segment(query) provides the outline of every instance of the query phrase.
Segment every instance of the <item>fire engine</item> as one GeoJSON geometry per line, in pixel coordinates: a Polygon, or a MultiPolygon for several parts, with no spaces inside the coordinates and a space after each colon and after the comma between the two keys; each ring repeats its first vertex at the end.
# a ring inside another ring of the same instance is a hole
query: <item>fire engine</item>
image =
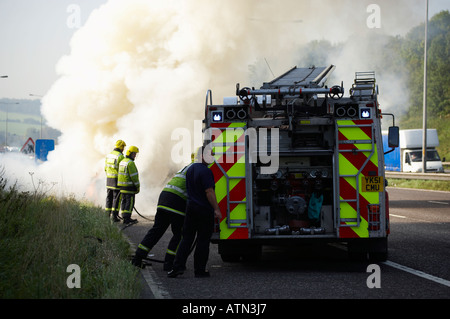
{"type": "MultiPolygon", "coordinates": [[[[346,246],[350,256],[379,261],[386,260],[388,251],[389,219],[388,194],[386,190],[381,122],[382,114],[377,100],[378,90],[374,72],[357,72],[348,97],[344,97],[343,83],[329,87],[326,83],[336,66],[293,68],[270,82],[266,82],[258,89],[236,85],[236,96],[224,98],[223,104],[217,105],[212,104],[212,90],[207,90],[203,125],[204,147],[212,149],[214,160],[209,166],[215,177],[215,192],[223,217],[218,220],[211,241],[218,245],[218,251],[224,261],[236,261],[241,258],[252,259],[260,256],[264,245],[293,245],[315,242],[339,242],[346,246]]],[[[395,147],[395,127],[393,127],[390,146],[395,147]]]]}

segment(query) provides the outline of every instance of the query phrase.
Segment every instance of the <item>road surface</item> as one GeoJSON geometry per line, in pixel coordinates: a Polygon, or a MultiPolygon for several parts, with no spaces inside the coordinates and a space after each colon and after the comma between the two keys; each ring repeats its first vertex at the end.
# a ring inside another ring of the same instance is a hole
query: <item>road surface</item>
{"type": "MultiPolygon", "coordinates": [[[[162,268],[162,264],[156,263],[142,271],[148,285],[144,298],[191,300],[222,300],[281,300],[325,298],[330,299],[450,299],[450,192],[440,192],[406,189],[388,188],[390,199],[391,233],[389,237],[389,261],[373,265],[369,262],[356,262],[348,260],[345,247],[337,244],[282,248],[276,247],[264,247],[261,261],[248,263],[242,262],[233,263],[223,262],[217,252],[217,246],[212,244],[209,261],[210,278],[195,278],[193,272],[193,256],[189,256],[186,273],[176,278],[168,278],[162,268]],[[380,267],[378,271],[373,267],[380,267]]],[[[125,230],[131,241],[137,245],[152,224],[139,217],[140,223],[125,230]]],[[[162,260],[171,234],[170,229],[152,251],[152,258],[162,260]]]]}

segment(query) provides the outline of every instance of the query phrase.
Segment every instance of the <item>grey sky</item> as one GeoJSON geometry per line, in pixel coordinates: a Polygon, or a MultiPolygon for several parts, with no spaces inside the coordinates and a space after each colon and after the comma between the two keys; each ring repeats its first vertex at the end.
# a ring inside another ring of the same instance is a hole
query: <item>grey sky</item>
{"type": "Polygon", "coordinates": [[[0,0],[0,75],[8,75],[8,79],[0,79],[0,98],[31,98],[28,94],[44,95],[57,78],[55,66],[60,57],[70,52],[69,41],[76,29],[69,27],[68,21],[73,11],[68,12],[69,5],[74,4],[78,5],[81,25],[86,21],[92,10],[107,2],[106,0],[0,0]]]}
{"type": "MultiPolygon", "coordinates": [[[[79,10],[80,25],[83,25],[93,10],[108,1],[106,0],[0,0],[0,76],[7,75],[8,79],[0,79],[0,98],[31,98],[28,94],[45,95],[57,78],[55,70],[55,65],[62,56],[70,52],[70,40],[77,27],[71,27],[68,21],[76,12],[69,10],[73,4],[79,10]]],[[[430,0],[430,17],[439,11],[450,9],[450,0],[430,0]]],[[[425,10],[425,0],[423,1],[425,10]]]]}

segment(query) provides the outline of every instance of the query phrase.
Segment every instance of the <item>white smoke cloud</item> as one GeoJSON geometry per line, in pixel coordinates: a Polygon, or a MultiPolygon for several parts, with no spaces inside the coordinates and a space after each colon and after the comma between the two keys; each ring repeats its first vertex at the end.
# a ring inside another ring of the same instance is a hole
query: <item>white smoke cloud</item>
{"type": "MultiPolygon", "coordinates": [[[[59,78],[43,99],[43,113],[49,125],[63,132],[55,151],[49,155],[49,161],[33,169],[40,178],[58,183],[60,193],[88,197],[103,206],[105,194],[104,157],[113,147],[117,139],[124,139],[128,146],[135,145],[141,149],[136,161],[142,184],[141,192],[137,197],[137,208],[141,213],[152,214],[158,195],[168,176],[181,166],[171,160],[171,149],[177,141],[170,140],[173,130],[182,127],[192,130],[194,121],[203,119],[206,89],[213,89],[214,102],[219,104],[223,96],[234,95],[235,83],[259,86],[272,78],[265,63],[266,59],[277,76],[295,65],[297,51],[300,46],[314,39],[324,39],[334,43],[345,41],[352,37],[362,40],[367,32],[376,32],[366,27],[368,1],[316,1],[232,0],[222,1],[200,0],[111,0],[92,13],[85,25],[76,32],[71,41],[71,53],[61,58],[57,66],[59,78]],[[252,78],[253,83],[246,83],[249,79],[248,66],[256,62],[261,78],[252,78]]],[[[420,0],[391,2],[384,0],[378,2],[382,9],[382,27],[380,33],[401,33],[417,23],[420,0]],[[399,14],[408,17],[409,24],[400,23],[399,14]]],[[[337,65],[337,75],[352,79],[357,66],[366,70],[367,59],[364,54],[373,48],[363,41],[358,41],[335,57],[329,56],[330,63],[337,65]]]]}
{"type": "MultiPolygon", "coordinates": [[[[142,191],[137,197],[137,205],[147,213],[147,203],[155,203],[161,189],[169,174],[180,167],[171,160],[171,150],[176,141],[170,141],[174,128],[185,127],[192,131],[194,120],[202,120],[206,90],[211,86],[222,88],[226,84],[232,84],[226,89],[233,89],[236,78],[245,78],[247,65],[253,57],[247,50],[253,50],[251,41],[247,43],[241,29],[247,18],[246,13],[257,1],[249,1],[243,4],[233,0],[227,3],[204,1],[124,1],[111,0],[92,14],[85,26],[76,33],[71,42],[71,54],[62,58],[58,64],[58,73],[62,76],[43,99],[43,111],[49,125],[61,130],[63,134],[57,149],[49,159],[49,163],[73,163],[72,170],[64,170],[67,179],[74,180],[74,184],[86,176],[104,179],[103,168],[104,157],[112,148],[116,139],[124,139],[128,146],[135,145],[141,149],[136,163],[140,172],[142,191]]],[[[84,180],[78,185],[87,185],[84,180]]],[[[97,190],[101,195],[104,190],[97,190]]]]}

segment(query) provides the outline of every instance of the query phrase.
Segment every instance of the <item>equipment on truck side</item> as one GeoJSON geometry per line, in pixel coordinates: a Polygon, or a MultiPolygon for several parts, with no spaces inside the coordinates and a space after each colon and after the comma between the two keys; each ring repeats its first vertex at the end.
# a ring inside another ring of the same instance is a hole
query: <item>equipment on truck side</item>
{"type": "Polygon", "coordinates": [[[348,97],[344,97],[343,83],[327,88],[326,82],[336,66],[331,65],[327,67],[294,68],[258,89],[236,85],[236,97],[224,98],[224,103],[219,105],[212,104],[212,93],[209,89],[206,96],[204,127],[204,145],[213,149],[214,161],[210,166],[215,176],[216,195],[222,214],[211,242],[216,243],[222,259],[226,261],[259,257],[263,245],[277,245],[294,244],[311,241],[347,242],[350,254],[362,257],[368,256],[374,260],[385,260],[387,256],[387,241],[389,229],[388,195],[385,189],[385,177],[381,128],[381,113],[377,100],[378,90],[374,72],[357,72],[348,97]]]}

